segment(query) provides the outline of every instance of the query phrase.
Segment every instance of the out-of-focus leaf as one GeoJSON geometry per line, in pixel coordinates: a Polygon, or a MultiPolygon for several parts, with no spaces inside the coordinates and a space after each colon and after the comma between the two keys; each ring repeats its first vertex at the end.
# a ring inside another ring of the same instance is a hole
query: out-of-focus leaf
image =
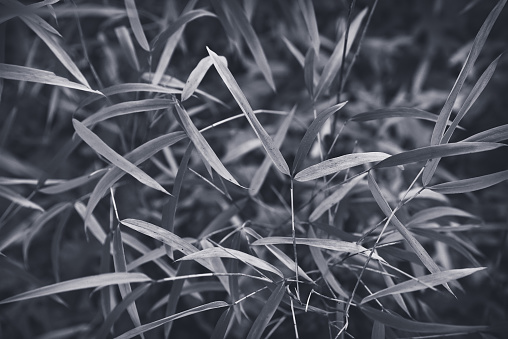
{"type": "Polygon", "coordinates": [[[310,47],[305,57],[304,72],[304,76],[305,84],[309,93],[310,96],[313,97],[314,91],[314,67],[315,51],[312,49],[310,47]]]}
{"type": "Polygon", "coordinates": [[[503,181],[508,180],[508,170],[503,171],[499,172],[482,176],[466,179],[443,183],[428,187],[427,188],[435,192],[443,194],[454,194],[465,193],[474,191],[486,188],[497,184],[503,181]]]}
{"type": "Polygon", "coordinates": [[[221,229],[228,225],[229,220],[239,213],[246,205],[248,201],[248,198],[244,198],[231,205],[226,209],[221,212],[212,220],[211,220],[201,232],[198,237],[198,239],[204,238],[214,232],[221,229]]]}
{"type": "Polygon", "coordinates": [[[391,155],[381,152],[368,152],[366,153],[357,153],[349,154],[323,161],[315,165],[313,165],[297,173],[294,178],[295,180],[303,182],[323,177],[327,175],[333,174],[346,169],[372,162],[377,162],[389,158],[391,155]]]}
{"type": "Polygon", "coordinates": [[[251,255],[237,250],[227,248],[214,247],[209,248],[188,255],[178,260],[191,260],[211,258],[215,257],[224,258],[231,258],[239,260],[247,264],[273,273],[277,275],[282,278],[284,277],[281,271],[277,268],[271,264],[259,258],[255,257],[251,255]]]}
{"type": "MultiPolygon", "coordinates": [[[[436,122],[437,121],[438,115],[422,110],[416,108],[402,107],[396,107],[394,108],[385,108],[372,111],[365,112],[357,114],[350,118],[349,121],[353,121],[360,122],[396,117],[401,118],[411,118],[424,120],[436,122]]],[[[452,122],[448,121],[448,125],[452,122]]]]}
{"type": "Polygon", "coordinates": [[[150,111],[169,108],[173,103],[174,105],[174,100],[168,99],[143,99],[145,100],[128,101],[119,103],[105,108],[91,115],[81,122],[82,124],[88,127],[97,123],[114,117],[140,112],[150,111]]]}
{"type": "Polygon", "coordinates": [[[0,185],[0,196],[1,196],[11,201],[16,204],[26,208],[33,209],[43,212],[44,212],[44,208],[22,196],[18,193],[6,187],[0,185]]]}
{"type": "Polygon", "coordinates": [[[369,301],[388,295],[405,293],[425,289],[431,286],[439,285],[468,276],[478,271],[487,268],[485,267],[478,268],[456,269],[444,271],[416,278],[419,280],[409,280],[384,289],[368,296],[363,299],[360,304],[363,304],[369,301]]]}
{"type": "Polygon", "coordinates": [[[496,142],[503,141],[508,139],[508,124],[505,124],[476,134],[465,139],[461,142],[496,142]]]}
{"type": "Polygon", "coordinates": [[[160,191],[166,194],[170,195],[160,184],[143,171],[112,149],[103,141],[83,124],[75,119],[73,119],[72,122],[77,134],[95,151],[103,156],[116,166],[123,170],[142,183],[152,188],[160,191]]]}
{"type": "MultiPolygon", "coordinates": [[[[340,68],[343,61],[342,59],[344,50],[345,40],[345,32],[341,39],[335,47],[333,52],[325,66],[322,72],[317,86],[315,90],[315,97],[318,97],[325,91],[329,88],[337,74],[340,68]]],[[[367,8],[366,8],[360,12],[355,19],[351,22],[346,50],[346,57],[352,45],[359,30],[361,23],[367,12],[367,8]]]]}
{"type": "Polygon", "coordinates": [[[231,13],[230,18],[232,23],[244,38],[253,56],[256,63],[261,71],[261,72],[271,88],[275,91],[275,85],[271,70],[260,42],[256,34],[239,3],[236,1],[226,1],[224,4],[231,13]]]}
{"type": "Polygon", "coordinates": [[[219,319],[216,324],[214,330],[210,339],[224,339],[226,336],[226,332],[232,318],[233,313],[233,308],[231,305],[229,308],[224,311],[219,319]]]}
{"type": "Polygon", "coordinates": [[[125,283],[142,282],[147,282],[152,280],[144,274],[140,273],[107,273],[105,274],[95,275],[66,281],[42,287],[16,295],[0,301],[0,304],[4,304],[19,301],[65,292],[84,289],[88,288],[105,286],[125,283]]]}
{"type": "Polygon", "coordinates": [[[385,329],[384,325],[380,322],[378,321],[374,321],[373,327],[372,330],[371,339],[385,339],[385,329]]]}
{"type": "Polygon", "coordinates": [[[192,122],[188,114],[178,101],[176,103],[176,109],[182,123],[182,126],[185,130],[188,136],[203,159],[207,163],[220,175],[227,180],[231,182],[236,185],[240,186],[236,180],[229,172],[224,166],[206,140],[192,122]]]}
{"type": "Polygon", "coordinates": [[[279,149],[275,145],[273,141],[259,122],[245,96],[238,84],[229,70],[216,53],[212,51],[207,47],[208,52],[212,58],[214,65],[222,79],[230,91],[250,123],[259,139],[260,139],[266,151],[276,166],[283,174],[290,175],[288,166],[279,149]]]}
{"type": "Polygon", "coordinates": [[[366,172],[365,174],[360,175],[353,179],[343,184],[329,196],[320,203],[314,210],[309,217],[309,221],[313,222],[318,219],[321,215],[327,211],[333,206],[339,203],[346,196],[348,192],[360,182],[366,176],[366,172]]]}
{"type": "Polygon", "coordinates": [[[500,143],[474,142],[459,142],[461,143],[456,143],[428,146],[427,146],[412,150],[393,155],[375,165],[374,168],[391,167],[430,159],[480,152],[492,150],[505,145],[500,143]]]}
{"type": "Polygon", "coordinates": [[[460,209],[446,206],[440,206],[438,207],[433,207],[422,210],[414,214],[408,221],[406,225],[408,226],[412,224],[417,224],[425,222],[434,219],[447,216],[454,216],[470,218],[477,219],[477,217],[467,212],[460,209]]]}
{"type": "Polygon", "coordinates": [[[39,189],[39,192],[46,194],[57,194],[68,191],[86,184],[94,180],[98,180],[105,173],[106,169],[103,169],[92,172],[94,173],[87,174],[83,176],[68,180],[62,182],[57,184],[49,185],[39,189]]]}
{"type": "Polygon", "coordinates": [[[289,41],[286,37],[282,36],[282,39],[285,44],[291,53],[295,58],[299,64],[303,67],[304,67],[304,62],[305,58],[301,52],[289,41]]]}
{"type": "MultiPolygon", "coordinates": [[[[133,43],[128,30],[125,26],[120,26],[115,29],[115,33],[125,54],[127,60],[133,69],[139,72],[140,70],[139,62],[135,51],[133,43]]],[[[146,37],[145,40],[146,42],[146,37]]]]}
{"type": "MultiPolygon", "coordinates": [[[[503,8],[507,0],[500,0],[490,13],[482,26],[476,36],[468,56],[440,113],[432,134],[431,141],[431,145],[436,145],[441,144],[446,124],[451,114],[454,105],[459,93],[479,54],[496,20],[503,8]]],[[[424,186],[429,183],[436,169],[439,157],[428,162],[422,174],[422,181],[424,186]]]]}
{"type": "Polygon", "coordinates": [[[309,151],[316,137],[323,125],[330,116],[342,108],[347,102],[342,102],[326,109],[318,113],[317,117],[315,119],[308,128],[298,147],[293,164],[292,169],[293,175],[298,170],[305,157],[309,151]]]}
{"type": "Polygon", "coordinates": [[[136,5],[134,0],[125,0],[125,5],[129,21],[135,37],[139,44],[145,51],[149,52],[150,48],[144,32],[142,27],[136,5]]]}
{"type": "Polygon", "coordinates": [[[365,306],[360,308],[368,317],[381,323],[389,327],[411,332],[417,332],[429,334],[451,334],[456,333],[458,334],[471,333],[488,330],[488,326],[463,326],[434,323],[428,323],[405,319],[397,315],[394,315],[365,306]]]}
{"type": "MultiPolygon", "coordinates": [[[[181,295],[182,288],[185,282],[185,279],[175,280],[172,284],[170,293],[169,294],[169,298],[166,307],[165,315],[166,317],[174,315],[177,307],[177,305],[181,295]]],[[[190,273],[191,262],[184,262],[179,265],[178,270],[176,276],[184,276],[190,273]]],[[[165,338],[169,338],[172,326],[172,322],[165,324],[164,331],[165,338]]]]}
{"type": "Polygon", "coordinates": [[[271,295],[266,302],[263,307],[253,324],[246,338],[247,339],[257,339],[261,338],[262,334],[267,326],[273,315],[277,309],[284,295],[284,283],[279,283],[273,291],[271,295]]]}
{"type": "Polygon", "coordinates": [[[304,19],[308,31],[311,44],[315,54],[319,54],[320,40],[316,18],[312,1],[310,0],[297,0],[304,19]]]}
{"type": "Polygon", "coordinates": [[[188,316],[210,310],[229,306],[229,304],[223,301],[216,301],[205,304],[197,306],[195,307],[178,313],[138,327],[126,332],[121,335],[114,338],[115,339],[126,339],[134,337],[143,333],[172,321],[188,316]]]}
{"type": "Polygon", "coordinates": [[[87,86],[70,81],[67,79],[56,75],[52,72],[36,69],[29,67],[14,65],[0,63],[0,78],[23,81],[27,81],[65,87],[98,94],[102,94],[101,92],[94,90],[87,86]]]}

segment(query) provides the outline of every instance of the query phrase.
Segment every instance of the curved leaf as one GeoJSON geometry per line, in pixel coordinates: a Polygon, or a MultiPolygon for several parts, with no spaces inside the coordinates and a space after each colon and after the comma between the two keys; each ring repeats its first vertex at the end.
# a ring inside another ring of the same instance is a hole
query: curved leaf
{"type": "Polygon", "coordinates": [[[139,72],[140,71],[140,67],[139,63],[131,37],[128,30],[124,25],[119,27],[115,28],[115,33],[119,41],[124,53],[127,60],[133,69],[139,72]]]}
{"type": "Polygon", "coordinates": [[[474,191],[486,188],[497,184],[503,181],[508,180],[508,170],[503,171],[499,172],[482,176],[466,179],[450,182],[434,185],[427,188],[435,192],[443,194],[454,194],[465,193],[474,191]]]}
{"type": "MultiPolygon", "coordinates": [[[[203,58],[193,70],[189,76],[183,88],[181,96],[182,102],[188,99],[196,90],[208,70],[213,64],[212,60],[210,56],[207,56],[203,58]]],[[[226,65],[227,65],[227,61],[225,57],[220,57],[226,65]]]]}
{"type": "Polygon", "coordinates": [[[18,205],[27,208],[34,209],[39,211],[44,212],[44,208],[24,197],[18,193],[12,190],[0,185],[0,196],[5,198],[18,205]]]}
{"type": "Polygon", "coordinates": [[[463,140],[460,142],[496,142],[503,141],[508,139],[508,124],[498,126],[482,132],[478,133],[463,140]]]}
{"type": "Polygon", "coordinates": [[[144,32],[142,27],[136,5],[134,0],[125,0],[125,5],[129,21],[135,37],[139,44],[145,51],[149,52],[150,48],[144,32]]]}
{"type": "Polygon", "coordinates": [[[440,207],[435,207],[424,209],[414,214],[408,221],[406,225],[408,226],[412,224],[416,224],[423,223],[430,220],[435,219],[442,217],[449,216],[453,216],[464,217],[468,218],[477,219],[478,217],[457,208],[450,207],[446,206],[438,206],[440,207]]]}
{"type": "MultiPolygon", "coordinates": [[[[350,118],[349,121],[361,122],[374,120],[381,119],[397,117],[402,118],[411,118],[432,121],[434,122],[437,121],[438,115],[422,110],[416,108],[402,107],[397,107],[393,108],[385,108],[372,111],[365,112],[357,114],[350,118]]],[[[450,121],[447,123],[451,123],[450,121]]]]}
{"type": "Polygon", "coordinates": [[[295,180],[302,182],[320,178],[324,176],[336,173],[342,170],[361,165],[372,162],[377,162],[389,158],[391,155],[381,152],[368,152],[364,153],[357,153],[349,154],[323,161],[315,165],[313,165],[301,171],[294,176],[295,180]]]}

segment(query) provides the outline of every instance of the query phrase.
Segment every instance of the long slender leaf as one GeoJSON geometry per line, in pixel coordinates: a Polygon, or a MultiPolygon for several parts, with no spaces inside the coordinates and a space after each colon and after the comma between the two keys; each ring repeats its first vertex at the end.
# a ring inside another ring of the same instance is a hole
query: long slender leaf
{"type": "Polygon", "coordinates": [[[115,339],[126,339],[134,337],[143,333],[172,321],[188,316],[210,310],[229,306],[229,304],[223,301],[216,301],[205,304],[197,306],[195,307],[178,313],[138,327],[126,332],[121,335],[114,338],[115,339]]]}
{"type": "Polygon", "coordinates": [[[75,119],[73,119],[73,125],[78,135],[95,151],[103,156],[116,166],[123,170],[142,183],[152,188],[160,191],[166,194],[170,195],[160,184],[143,171],[112,149],[103,141],[83,124],[75,119]]]}
{"type": "Polygon", "coordinates": [[[105,173],[106,169],[101,169],[85,175],[72,179],[61,182],[53,185],[49,185],[39,189],[39,192],[46,194],[59,194],[68,191],[86,184],[94,180],[98,180],[105,173]]]}
{"type": "Polygon", "coordinates": [[[139,44],[145,51],[149,52],[150,48],[147,39],[143,30],[135,2],[134,0],[125,0],[125,5],[129,21],[135,37],[139,44]]]}
{"type": "Polygon", "coordinates": [[[0,63],[0,78],[23,81],[33,82],[58,86],[99,94],[103,94],[101,92],[94,90],[87,86],[73,82],[65,78],[58,76],[52,72],[36,69],[29,67],[14,65],[0,63]]]}
{"type": "Polygon", "coordinates": [[[316,55],[319,53],[320,44],[320,40],[316,18],[312,1],[310,0],[297,0],[301,11],[308,31],[311,45],[316,55]]]}
{"type": "Polygon", "coordinates": [[[496,142],[503,141],[508,139],[508,124],[505,124],[476,134],[465,139],[461,142],[496,142]]]}
{"type": "Polygon", "coordinates": [[[142,282],[147,282],[152,280],[144,274],[140,273],[107,273],[105,274],[95,275],[66,281],[42,287],[16,295],[0,301],[0,304],[4,304],[19,301],[65,292],[79,290],[88,288],[105,286],[125,283],[142,282]]]}
{"type": "Polygon", "coordinates": [[[260,312],[253,324],[247,335],[246,339],[257,339],[261,338],[262,334],[266,328],[270,320],[277,309],[284,295],[284,283],[279,283],[273,291],[271,295],[266,302],[260,312]]]}
{"type": "Polygon", "coordinates": [[[416,224],[423,223],[430,220],[435,219],[442,217],[448,216],[454,216],[470,218],[477,219],[477,217],[467,212],[460,209],[446,206],[439,206],[437,207],[433,207],[424,209],[414,214],[408,221],[406,225],[408,226],[412,224],[416,224]]]}
{"type": "Polygon", "coordinates": [[[44,212],[44,208],[37,204],[24,197],[18,193],[10,189],[3,186],[0,186],[0,196],[5,198],[20,206],[31,209],[34,209],[39,211],[44,212]]]}
{"type": "Polygon", "coordinates": [[[468,276],[478,271],[485,269],[487,267],[481,267],[479,268],[455,269],[440,272],[416,278],[419,280],[409,280],[384,289],[368,296],[363,299],[360,304],[362,304],[381,297],[394,294],[400,294],[425,289],[431,286],[439,285],[468,276]]]}
{"type": "Polygon", "coordinates": [[[342,185],[334,192],[320,203],[314,210],[309,217],[309,221],[313,222],[317,220],[321,215],[327,211],[333,206],[339,203],[350,191],[353,188],[366,176],[366,172],[349,181],[342,185]]]}
{"type": "Polygon", "coordinates": [[[321,129],[323,125],[330,116],[342,108],[348,102],[342,102],[326,109],[318,113],[317,117],[315,119],[308,128],[298,147],[293,164],[292,169],[293,175],[298,170],[304,158],[308,153],[317,135],[321,129]]]}
{"type": "Polygon", "coordinates": [[[188,114],[178,101],[176,103],[176,109],[182,123],[182,126],[185,130],[188,136],[203,159],[207,163],[220,175],[227,180],[235,184],[236,185],[240,186],[236,180],[229,172],[224,166],[206,140],[192,122],[188,114]]]}
{"type": "Polygon", "coordinates": [[[213,63],[210,56],[207,56],[200,60],[200,61],[196,67],[192,71],[188,78],[184,87],[182,91],[181,100],[182,102],[188,99],[192,95],[199,85],[204,77],[209,68],[213,65],[213,63]]]}
{"type": "Polygon", "coordinates": [[[139,72],[140,71],[140,67],[139,63],[131,37],[128,30],[125,26],[121,26],[115,29],[115,33],[119,41],[124,53],[127,60],[133,69],[139,72]]]}
{"type": "MultiPolygon", "coordinates": [[[[416,108],[402,107],[397,107],[393,108],[385,108],[372,111],[365,112],[357,114],[350,118],[349,121],[361,122],[374,120],[381,119],[398,117],[399,118],[411,118],[431,121],[435,122],[438,118],[438,115],[422,110],[416,108]]],[[[448,124],[452,123],[449,120],[448,124]]]]}
{"type": "Polygon", "coordinates": [[[299,172],[295,175],[294,179],[302,182],[312,180],[336,173],[342,170],[350,168],[372,162],[377,162],[389,158],[391,155],[381,152],[368,152],[366,153],[357,153],[349,154],[323,161],[315,165],[313,165],[299,172]]]}
{"type": "Polygon", "coordinates": [[[259,122],[245,96],[238,84],[229,70],[216,53],[211,50],[207,47],[208,52],[212,58],[214,65],[222,79],[230,91],[250,123],[259,139],[260,139],[266,151],[276,166],[283,174],[290,175],[288,166],[279,149],[275,145],[273,141],[259,122]]]}
{"type": "Polygon", "coordinates": [[[222,339],[226,338],[226,332],[228,328],[234,312],[233,313],[233,308],[231,305],[229,308],[224,311],[219,319],[216,324],[214,330],[210,339],[222,339]]]}
{"type": "Polygon", "coordinates": [[[432,186],[427,188],[431,190],[443,194],[454,194],[465,193],[474,191],[486,188],[497,184],[503,181],[508,180],[508,170],[472,178],[460,180],[439,184],[432,186]]]}
{"type": "Polygon", "coordinates": [[[379,322],[387,326],[409,332],[416,332],[430,334],[451,334],[456,333],[458,334],[471,333],[488,330],[488,326],[463,326],[434,323],[435,322],[430,323],[420,322],[403,318],[397,315],[394,315],[368,307],[361,307],[362,312],[366,314],[370,318],[379,322]]]}
{"type": "Polygon", "coordinates": [[[391,167],[430,159],[480,152],[492,150],[505,145],[498,143],[476,142],[459,142],[461,143],[456,143],[428,146],[427,146],[397,154],[390,157],[374,165],[375,168],[391,167]]]}

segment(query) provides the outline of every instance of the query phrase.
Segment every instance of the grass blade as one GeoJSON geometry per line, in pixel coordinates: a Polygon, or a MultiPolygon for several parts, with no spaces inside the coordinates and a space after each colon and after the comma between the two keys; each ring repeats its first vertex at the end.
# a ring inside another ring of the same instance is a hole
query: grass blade
{"type": "Polygon", "coordinates": [[[377,162],[389,158],[391,155],[381,152],[367,152],[365,153],[357,153],[349,154],[323,161],[315,165],[313,165],[299,172],[295,175],[294,179],[301,182],[312,180],[336,173],[342,170],[350,168],[372,162],[377,162]]]}
{"type": "Polygon", "coordinates": [[[400,294],[425,289],[429,287],[439,285],[468,276],[480,270],[483,270],[487,267],[482,267],[478,268],[454,269],[440,272],[416,278],[419,280],[409,280],[384,289],[368,296],[363,299],[360,304],[363,304],[375,299],[385,296],[396,294],[400,294]]]}
{"type": "Polygon", "coordinates": [[[273,291],[271,295],[266,302],[263,307],[253,324],[246,338],[247,339],[260,339],[263,333],[278,307],[284,295],[285,289],[284,283],[279,283],[273,291]]]}
{"type": "Polygon", "coordinates": [[[139,63],[135,50],[131,37],[128,30],[125,26],[115,28],[115,33],[125,54],[126,59],[133,69],[139,72],[140,68],[139,63]]]}
{"type": "Polygon", "coordinates": [[[508,139],[508,124],[505,124],[476,134],[465,139],[461,142],[496,142],[503,141],[508,139]]]}
{"type": "MultiPolygon", "coordinates": [[[[345,33],[339,42],[334,49],[334,50],[323,70],[317,86],[315,92],[315,97],[317,98],[325,91],[329,88],[341,67],[345,41],[345,33]]],[[[367,12],[367,8],[363,9],[352,22],[350,26],[349,34],[348,39],[348,43],[346,47],[346,57],[352,45],[359,30],[361,23],[367,12]]]]}
{"type": "Polygon", "coordinates": [[[453,194],[466,193],[486,188],[497,184],[503,181],[508,180],[508,170],[503,171],[499,172],[482,176],[466,179],[444,183],[428,187],[431,190],[443,194],[453,194]]]}
{"type": "Polygon", "coordinates": [[[58,86],[94,93],[102,95],[101,92],[94,90],[87,86],[73,82],[65,78],[58,76],[52,72],[36,69],[29,67],[14,65],[0,63],[0,78],[23,81],[33,82],[58,86]]]}
{"type": "Polygon", "coordinates": [[[362,312],[370,318],[379,322],[389,327],[398,329],[409,332],[418,332],[428,334],[451,334],[455,333],[460,334],[478,332],[487,330],[489,326],[464,326],[435,323],[428,323],[405,319],[397,315],[394,315],[368,307],[361,307],[362,312]]]}
{"type": "Polygon", "coordinates": [[[174,104],[174,100],[168,99],[143,99],[145,100],[128,101],[119,103],[105,108],[101,110],[96,113],[89,116],[84,120],[83,119],[82,124],[88,127],[93,125],[97,123],[111,118],[138,112],[152,111],[162,109],[166,109],[174,104]]]}
{"type": "MultiPolygon", "coordinates": [[[[166,317],[174,315],[177,307],[178,301],[180,298],[183,286],[185,282],[185,279],[181,279],[179,280],[175,280],[172,284],[171,289],[169,294],[169,298],[166,307],[166,311],[165,315],[166,317]]],[[[184,276],[190,273],[191,262],[184,262],[179,265],[176,276],[184,276]]],[[[165,338],[169,338],[169,335],[171,331],[172,326],[172,322],[165,324],[164,331],[165,338]]]]}
{"type": "Polygon", "coordinates": [[[42,287],[16,295],[0,301],[0,304],[4,304],[19,301],[65,292],[97,287],[119,284],[137,282],[147,282],[152,280],[149,277],[141,273],[107,273],[103,274],[97,275],[74,279],[42,287]]]}
{"type": "Polygon", "coordinates": [[[104,173],[107,169],[101,169],[88,174],[53,185],[49,185],[39,189],[39,192],[46,194],[58,194],[69,191],[73,189],[84,185],[92,181],[100,178],[104,173]]]}
{"type": "Polygon", "coordinates": [[[150,48],[147,39],[143,30],[135,2],[134,0],[125,0],[125,5],[129,21],[135,37],[139,44],[145,51],[149,52],[150,48]]]}
{"type": "Polygon", "coordinates": [[[282,36],[282,39],[288,49],[295,58],[298,63],[299,63],[301,67],[304,67],[305,58],[303,54],[289,41],[286,37],[282,36]]]}
{"type": "Polygon", "coordinates": [[[75,119],[73,119],[72,122],[77,134],[93,149],[112,163],[129,174],[142,183],[152,188],[160,191],[166,194],[170,195],[160,184],[143,171],[112,149],[103,141],[83,124],[75,119]]]}
{"type": "Polygon", "coordinates": [[[158,320],[141,326],[124,333],[121,335],[114,338],[115,339],[126,339],[134,337],[143,333],[150,330],[163,325],[167,323],[178,319],[209,310],[225,307],[229,306],[229,304],[223,301],[215,301],[209,303],[192,308],[178,313],[158,320]]]}
{"type": "Polygon", "coordinates": [[[271,70],[260,42],[245,13],[237,1],[228,1],[223,3],[230,12],[230,16],[231,22],[244,38],[253,56],[255,61],[272,90],[275,91],[275,85],[271,70]]]}
{"type": "Polygon", "coordinates": [[[221,316],[217,322],[211,337],[209,338],[212,339],[222,339],[226,338],[226,332],[228,328],[234,312],[232,307],[230,307],[224,311],[221,316]]]}
{"type": "Polygon", "coordinates": [[[0,186],[0,196],[1,196],[7,199],[16,204],[26,208],[37,210],[43,212],[44,212],[44,208],[43,208],[37,204],[29,200],[18,193],[10,189],[3,186],[0,186]]]}
{"type": "MultiPolygon", "coordinates": [[[[402,107],[398,107],[394,108],[385,108],[372,111],[365,112],[357,114],[350,118],[349,121],[353,121],[360,122],[382,119],[398,117],[399,118],[411,118],[424,120],[436,122],[438,118],[438,115],[422,110],[416,108],[402,107]]],[[[448,121],[448,125],[452,122],[448,121]]]]}
{"type": "MultiPolygon", "coordinates": [[[[193,69],[186,82],[181,94],[182,102],[188,99],[194,93],[201,82],[205,75],[208,70],[213,64],[212,60],[210,56],[207,56],[200,60],[197,66],[193,69]]],[[[227,65],[227,59],[223,57],[220,57],[226,65],[227,65]]]]}
{"type": "Polygon", "coordinates": [[[333,206],[339,203],[350,191],[353,188],[367,175],[364,173],[343,184],[332,194],[322,201],[314,210],[309,217],[310,222],[316,221],[321,215],[327,211],[333,206]]]}
{"type": "Polygon", "coordinates": [[[390,157],[373,166],[376,168],[380,168],[397,166],[430,159],[437,158],[480,152],[492,150],[505,145],[500,143],[474,142],[461,142],[459,143],[445,144],[439,145],[427,146],[397,154],[390,157]]]}
{"type": "Polygon", "coordinates": [[[320,112],[315,119],[308,128],[298,147],[293,164],[292,169],[293,175],[298,170],[305,157],[308,153],[317,135],[324,124],[329,117],[336,112],[342,108],[348,102],[342,102],[326,109],[320,112]]]}
{"type": "Polygon", "coordinates": [[[220,258],[229,258],[236,259],[240,260],[246,264],[271,272],[277,275],[282,278],[284,277],[281,271],[277,268],[271,264],[261,259],[240,251],[228,248],[213,247],[211,248],[205,249],[198,252],[187,255],[179,260],[191,260],[211,258],[217,257],[220,258]]]}
{"type": "Polygon", "coordinates": [[[267,153],[270,157],[279,171],[280,171],[284,174],[289,175],[289,168],[278,148],[259,122],[245,96],[238,84],[229,70],[216,53],[212,51],[207,47],[208,52],[212,58],[214,65],[222,79],[235,99],[250,123],[259,139],[260,139],[267,153]]]}
{"type": "Polygon", "coordinates": [[[319,53],[320,44],[320,40],[316,18],[314,9],[313,4],[311,0],[298,0],[298,4],[303,15],[304,20],[309,34],[310,42],[315,54],[319,53]]]}
{"type": "Polygon", "coordinates": [[[430,220],[439,218],[444,217],[449,217],[453,216],[458,217],[463,217],[467,218],[478,219],[479,218],[471,214],[460,209],[446,206],[440,206],[438,207],[433,207],[424,209],[414,214],[408,222],[407,221],[407,226],[414,224],[418,224],[423,223],[430,220]]]}
{"type": "Polygon", "coordinates": [[[304,72],[304,79],[306,87],[311,98],[315,97],[314,96],[314,66],[315,52],[313,49],[309,48],[308,52],[307,52],[305,57],[304,72]]]}
{"type": "Polygon", "coordinates": [[[193,143],[196,149],[201,156],[203,160],[207,163],[220,175],[227,180],[231,182],[236,185],[240,186],[240,185],[224,166],[206,140],[192,122],[188,114],[177,100],[175,107],[182,123],[182,126],[190,139],[193,143]]]}

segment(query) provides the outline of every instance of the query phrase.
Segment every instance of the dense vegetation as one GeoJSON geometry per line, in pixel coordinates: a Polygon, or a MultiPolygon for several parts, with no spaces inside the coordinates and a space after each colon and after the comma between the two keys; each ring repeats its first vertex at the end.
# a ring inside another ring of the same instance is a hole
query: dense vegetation
{"type": "Polygon", "coordinates": [[[215,338],[425,338],[432,337],[497,338],[506,333],[507,312],[508,156],[505,142],[508,138],[508,67],[504,53],[508,41],[506,1],[267,1],[247,0],[133,1],[84,0],[27,2],[0,0],[0,338],[181,338],[194,337],[215,338]]]}

